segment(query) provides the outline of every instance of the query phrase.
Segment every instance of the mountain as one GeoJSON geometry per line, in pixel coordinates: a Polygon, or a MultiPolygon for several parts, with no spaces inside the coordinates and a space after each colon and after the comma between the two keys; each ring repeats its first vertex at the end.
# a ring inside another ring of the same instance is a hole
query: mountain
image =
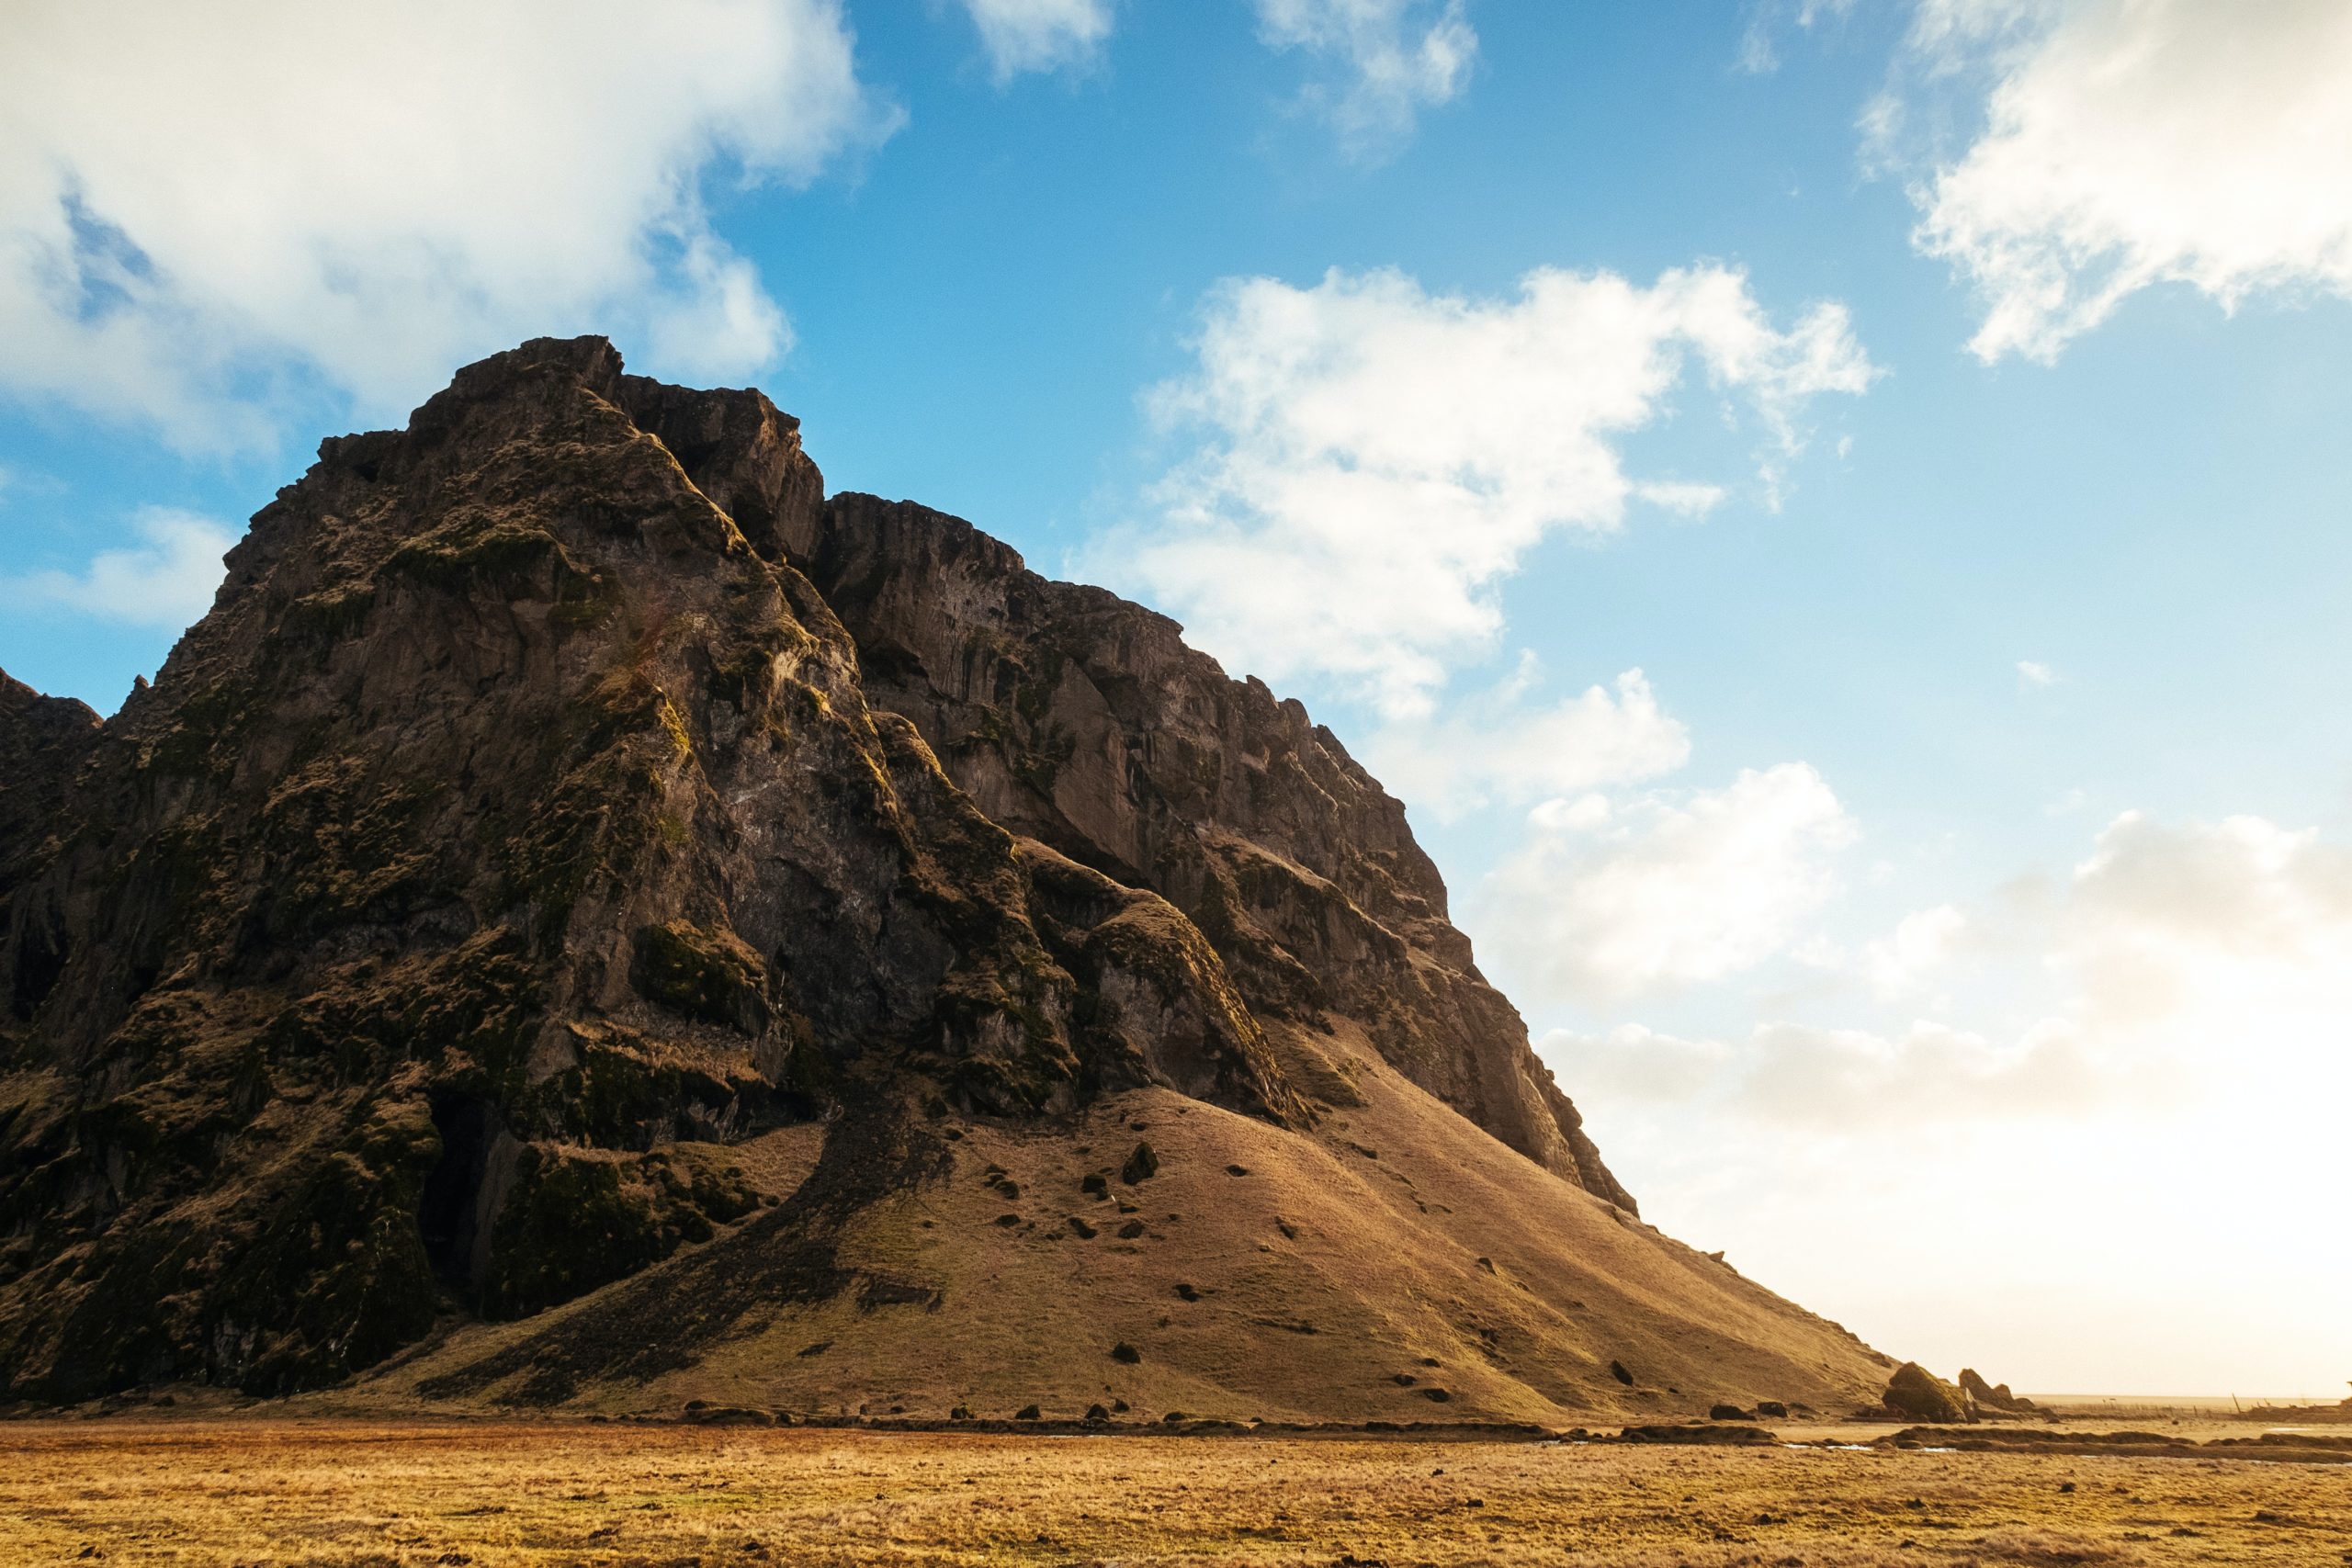
{"type": "Polygon", "coordinates": [[[402,1406],[673,1410],[687,1397],[805,1411],[1186,1414],[1346,1419],[1678,1410],[1763,1397],[1826,1404],[1873,1397],[1890,1364],[1852,1337],[1645,1225],[1447,914],[1444,886],[1395,802],[1302,707],[1186,649],[1175,623],[1098,589],[1046,581],[971,525],[915,505],[825,492],[794,422],[755,391],[692,391],[627,375],[609,343],[539,340],[463,370],[401,430],[327,440],[313,468],[254,516],[211,610],[110,719],[0,679],[0,1397],[49,1404],[174,1381],[402,1406]]]}

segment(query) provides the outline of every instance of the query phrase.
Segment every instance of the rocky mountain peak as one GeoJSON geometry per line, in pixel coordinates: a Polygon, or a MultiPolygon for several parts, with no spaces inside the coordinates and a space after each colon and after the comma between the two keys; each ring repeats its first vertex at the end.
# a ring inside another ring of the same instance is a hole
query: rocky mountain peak
{"type": "MultiPolygon", "coordinates": [[[[172,1378],[285,1393],[366,1373],[455,1323],[548,1315],[530,1399],[560,1399],[619,1361],[592,1347],[650,1314],[652,1282],[753,1257],[781,1300],[931,1303],[966,1282],[909,1283],[909,1265],[839,1261],[873,1216],[950,1180],[961,1139],[1066,1140],[1147,1101],[1277,1151],[1322,1147],[1405,1094],[1439,1141],[1499,1139],[1529,1180],[1650,1236],[1446,914],[1444,886],[1394,801],[1304,709],[1185,647],[1176,623],[1098,589],[1047,581],[971,525],[916,505],[825,491],[795,422],[756,391],[693,391],[628,375],[608,341],[541,339],[466,368],[401,429],[341,437],[253,520],[211,611],[113,718],[0,684],[0,1376],[15,1397],[56,1401],[172,1378]]],[[[724,1338],[776,1307],[728,1286],[694,1332],[724,1338]]]]}

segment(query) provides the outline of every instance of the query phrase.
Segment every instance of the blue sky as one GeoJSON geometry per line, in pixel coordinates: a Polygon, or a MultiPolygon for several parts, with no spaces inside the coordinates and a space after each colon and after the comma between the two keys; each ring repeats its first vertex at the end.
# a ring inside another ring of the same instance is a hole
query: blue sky
{"type": "Polygon", "coordinates": [[[1213,652],[1306,699],[1408,802],[1482,953],[1651,1218],[1892,1349],[2042,1390],[2321,1393],[2352,1371],[2339,1143],[2352,1002],[2352,21],[2329,0],[2237,10],[2174,0],[1800,0],[1620,6],[1419,0],[695,1],[651,38],[624,6],[481,5],[393,26],[251,0],[238,29],[109,26],[103,6],[30,6],[0,78],[0,669],[110,710],[209,594],[219,551],[324,434],[397,421],[460,363],[537,333],[610,332],[638,369],[691,382],[756,382],[795,414],[829,480],[966,514],[1050,571],[1101,580],[1176,614],[1213,652]]]}

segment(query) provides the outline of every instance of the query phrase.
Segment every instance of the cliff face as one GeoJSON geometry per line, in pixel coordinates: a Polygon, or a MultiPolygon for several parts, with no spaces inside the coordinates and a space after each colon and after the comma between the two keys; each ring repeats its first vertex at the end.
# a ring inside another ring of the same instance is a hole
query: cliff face
{"type": "MultiPolygon", "coordinates": [[[[524,1348],[444,1371],[429,1395],[524,1384],[544,1404],[662,1352],[673,1371],[769,1321],[780,1301],[939,1310],[981,1265],[908,1245],[854,1264],[842,1249],[885,1207],[952,1179],[960,1139],[1069,1137],[1148,1096],[1289,1150],[1424,1090],[1467,1119],[1413,1120],[1430,1152],[1485,1131],[1524,1156],[1521,1177],[1649,1236],[1445,915],[1443,886],[1392,801],[1303,710],[1184,648],[1173,623],[1100,591],[1044,581],[969,525],[915,507],[824,492],[793,422],[756,392],[695,392],[627,376],[607,343],[539,341],[466,369],[402,430],[341,438],[254,520],[212,610],[112,719],[0,684],[0,1396],[62,1402],[147,1382],[198,1379],[275,1393],[342,1381],[458,1324],[542,1318],[524,1348]]],[[[1672,1287],[1775,1325],[1795,1310],[1674,1253],[1672,1287]]],[[[1581,1349],[1549,1401],[1597,1384],[1581,1349]]],[[[1744,1355],[1769,1334],[1735,1325],[1709,1331],[1744,1355]]]]}
{"type": "Polygon", "coordinates": [[[1258,680],[1230,681],[1213,660],[1184,646],[1175,622],[1096,588],[1047,581],[1026,570],[1018,554],[962,521],[911,504],[846,493],[831,500],[811,535],[785,542],[856,641],[868,704],[912,720],[955,781],[989,818],[1123,882],[1166,897],[1212,942],[1253,1014],[1317,1033],[1359,1031],[1389,1064],[1531,1160],[1631,1211],[1634,1202],[1606,1169],[1573,1107],[1533,1055],[1518,1013],[1476,970],[1468,940],[1448,922],[1443,882],[1406,826],[1404,810],[1295,700],[1279,700],[1258,680]]]}
{"type": "Polygon", "coordinates": [[[6,745],[74,772],[71,803],[52,802],[46,863],[11,892],[0,987],[15,1015],[1,1227],[8,1233],[5,1364],[25,1392],[62,1398],[141,1376],[198,1374],[273,1389],[341,1376],[426,1331],[440,1276],[508,1313],[548,1304],[707,1231],[738,1200],[641,1152],[682,1138],[709,1144],[903,1085],[993,1114],[1033,1114],[1104,1088],[1157,1081],[1281,1121],[1303,1113],[1210,951],[1165,902],[1017,844],[953,787],[911,725],[865,705],[854,648],[806,580],[757,547],[819,507],[820,481],[790,423],[755,394],[697,396],[625,377],[607,344],[539,344],[467,370],[403,432],[329,441],[315,469],[256,517],[213,610],[103,730],[12,697],[6,745]]]}

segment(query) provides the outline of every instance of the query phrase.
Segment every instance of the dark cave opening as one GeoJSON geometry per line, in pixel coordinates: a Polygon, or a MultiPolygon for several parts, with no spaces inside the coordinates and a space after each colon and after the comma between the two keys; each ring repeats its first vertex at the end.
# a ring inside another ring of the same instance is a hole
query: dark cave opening
{"type": "Polygon", "coordinates": [[[430,1114],[442,1144],[442,1156],[426,1178],[418,1211],[423,1243],[435,1272],[446,1284],[463,1289],[476,1284],[481,1190],[499,1128],[494,1108],[486,1100],[472,1095],[443,1094],[433,1097],[430,1114]]]}
{"type": "Polygon", "coordinates": [[[44,922],[28,919],[20,935],[12,987],[11,1010],[19,1020],[30,1021],[62,976],[67,957],[65,940],[44,922]]]}

